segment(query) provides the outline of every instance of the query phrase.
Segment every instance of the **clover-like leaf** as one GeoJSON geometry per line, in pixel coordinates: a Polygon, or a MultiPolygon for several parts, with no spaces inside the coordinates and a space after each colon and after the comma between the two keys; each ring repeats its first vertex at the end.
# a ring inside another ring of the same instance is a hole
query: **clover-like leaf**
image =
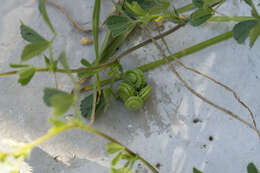
{"type": "Polygon", "coordinates": [[[251,30],[250,35],[250,47],[253,47],[254,44],[258,37],[259,37],[260,33],[260,24],[258,21],[258,25],[251,30]]]}
{"type": "Polygon", "coordinates": [[[249,163],[247,167],[247,172],[250,173],[259,173],[258,169],[256,167],[253,163],[249,163]]]}
{"type": "Polygon", "coordinates": [[[199,9],[191,14],[190,19],[190,24],[193,26],[198,26],[204,23],[213,16],[213,10],[209,8],[203,9],[205,8],[200,8],[202,9],[199,9]]]}
{"type": "MultiPolygon", "coordinates": [[[[93,94],[90,95],[86,97],[81,101],[80,106],[81,115],[86,118],[89,119],[91,115],[92,111],[93,98],[93,94]]],[[[98,101],[96,105],[96,112],[100,111],[101,110],[105,107],[106,103],[105,98],[103,93],[102,91],[102,95],[101,93],[100,99],[97,99],[98,101]]],[[[97,97],[99,97],[98,95],[97,97]]]]}
{"type": "Polygon", "coordinates": [[[131,22],[133,21],[130,21],[128,17],[112,15],[113,16],[109,16],[106,22],[107,27],[111,30],[113,38],[114,37],[116,37],[127,31],[134,26],[135,26],[135,23],[131,22]]]}
{"type": "Polygon", "coordinates": [[[19,78],[18,82],[23,86],[27,85],[31,80],[32,79],[34,75],[36,70],[35,69],[34,67],[30,67],[23,69],[19,71],[18,70],[19,78]]]}
{"type": "Polygon", "coordinates": [[[113,154],[117,152],[121,151],[125,149],[124,146],[121,145],[116,143],[110,142],[109,141],[106,145],[107,149],[107,153],[109,154],[113,154]]]}
{"type": "Polygon", "coordinates": [[[45,0],[39,0],[39,5],[38,7],[41,14],[44,20],[50,28],[54,34],[55,33],[56,33],[54,28],[48,16],[48,14],[46,10],[46,7],[45,0]]]}
{"type": "Polygon", "coordinates": [[[195,168],[193,168],[193,173],[203,173],[201,171],[195,168]]]}
{"type": "Polygon", "coordinates": [[[55,108],[54,109],[54,117],[58,117],[63,114],[66,113],[71,106],[73,102],[73,97],[72,95],[68,93],[57,89],[51,88],[45,88],[44,90],[44,94],[43,98],[44,102],[47,106],[55,108]]]}
{"type": "Polygon", "coordinates": [[[34,43],[48,41],[45,39],[39,34],[34,30],[28,26],[27,26],[22,23],[20,27],[20,32],[23,39],[31,43],[34,43]]]}
{"type": "Polygon", "coordinates": [[[241,44],[242,42],[243,44],[245,40],[246,40],[249,35],[251,30],[258,24],[258,21],[256,20],[246,20],[248,21],[244,21],[240,22],[234,26],[233,31],[233,36],[237,42],[241,44]]]}
{"type": "Polygon", "coordinates": [[[24,48],[22,53],[21,58],[22,61],[26,61],[31,59],[34,58],[34,57],[39,55],[44,51],[50,46],[50,43],[47,41],[40,41],[42,42],[38,42],[30,44],[29,44],[24,48]]]}

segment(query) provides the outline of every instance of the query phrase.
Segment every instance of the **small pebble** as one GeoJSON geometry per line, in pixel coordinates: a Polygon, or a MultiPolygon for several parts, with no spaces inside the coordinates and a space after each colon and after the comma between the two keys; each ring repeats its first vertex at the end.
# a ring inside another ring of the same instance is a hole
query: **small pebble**
{"type": "Polygon", "coordinates": [[[81,41],[79,42],[83,45],[89,45],[93,43],[93,41],[86,37],[82,37],[81,41]]]}

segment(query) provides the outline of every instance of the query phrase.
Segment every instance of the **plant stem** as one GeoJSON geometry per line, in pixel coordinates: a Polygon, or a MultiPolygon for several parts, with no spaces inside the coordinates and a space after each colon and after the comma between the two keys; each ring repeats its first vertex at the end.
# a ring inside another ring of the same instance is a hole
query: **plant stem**
{"type": "Polygon", "coordinates": [[[65,125],[60,127],[54,127],[49,130],[47,134],[37,139],[30,143],[29,143],[22,147],[17,149],[17,150],[8,153],[6,153],[14,156],[18,156],[22,153],[26,153],[28,152],[36,146],[37,146],[42,143],[46,141],[56,135],[66,130],[70,129],[75,128],[75,125],[73,123],[69,123],[65,125]]]}
{"type": "Polygon", "coordinates": [[[212,22],[231,22],[231,21],[235,22],[239,22],[247,20],[255,20],[257,19],[251,16],[214,16],[212,17],[207,21],[212,22]]]}
{"type": "Polygon", "coordinates": [[[14,151],[5,154],[8,155],[19,156],[19,155],[28,153],[29,151],[40,144],[57,135],[66,130],[79,128],[77,129],[85,130],[89,132],[99,136],[111,142],[116,143],[124,147],[126,152],[130,154],[135,157],[138,156],[138,159],[142,162],[154,173],[159,173],[150,163],[140,156],[125,146],[115,139],[91,127],[86,125],[80,121],[78,120],[74,121],[71,121],[66,124],[59,127],[54,127],[49,130],[47,134],[37,139],[30,143],[26,144],[22,147],[21,147],[14,151]]]}
{"type": "Polygon", "coordinates": [[[80,122],[77,127],[83,130],[87,130],[89,132],[93,133],[106,139],[110,141],[111,142],[116,143],[124,147],[126,152],[130,154],[134,157],[138,156],[136,157],[144,164],[154,173],[159,173],[150,163],[140,156],[138,155],[127,147],[122,144],[115,139],[95,129],[80,122]]]}
{"type": "MultiPolygon", "coordinates": [[[[174,57],[180,58],[191,54],[199,51],[208,47],[216,44],[220,42],[228,39],[232,37],[233,35],[232,31],[228,31],[228,32],[219,35],[215,37],[208,40],[202,42],[190,47],[176,53],[172,56],[168,56],[169,61],[173,61],[174,59],[174,57]]],[[[160,59],[153,62],[151,62],[147,64],[139,66],[138,68],[145,72],[151,70],[167,63],[164,59],[160,59]]],[[[101,82],[101,86],[104,86],[110,83],[111,81],[111,79],[109,78],[102,81],[101,82]]],[[[92,85],[91,85],[84,87],[84,90],[88,90],[87,91],[92,89],[92,85]]],[[[120,77],[119,79],[116,80],[120,80],[120,77]]]]}

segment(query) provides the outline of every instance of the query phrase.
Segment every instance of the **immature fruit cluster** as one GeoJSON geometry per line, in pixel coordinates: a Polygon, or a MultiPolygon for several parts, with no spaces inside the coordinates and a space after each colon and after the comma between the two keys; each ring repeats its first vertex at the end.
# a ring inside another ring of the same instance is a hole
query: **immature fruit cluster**
{"type": "Polygon", "coordinates": [[[138,110],[142,107],[143,103],[143,102],[150,94],[152,90],[152,88],[146,83],[145,78],[143,72],[139,69],[134,69],[127,71],[124,76],[124,81],[119,84],[118,88],[118,92],[119,96],[124,102],[126,107],[130,110],[138,110]]]}

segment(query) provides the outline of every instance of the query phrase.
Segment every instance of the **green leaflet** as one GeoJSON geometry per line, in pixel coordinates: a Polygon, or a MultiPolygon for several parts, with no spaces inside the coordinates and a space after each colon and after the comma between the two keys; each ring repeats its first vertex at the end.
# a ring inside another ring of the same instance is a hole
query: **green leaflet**
{"type": "Polygon", "coordinates": [[[162,12],[167,13],[165,14],[169,13],[169,10],[168,10],[171,5],[171,3],[167,0],[161,0],[155,3],[157,4],[153,6],[154,7],[149,8],[149,14],[158,14],[162,12]]]}
{"type": "Polygon", "coordinates": [[[59,94],[52,96],[51,100],[51,104],[54,110],[54,117],[58,117],[62,115],[68,111],[73,102],[73,96],[71,94],[65,93],[67,94],[59,94]]]}
{"type": "Polygon", "coordinates": [[[70,94],[60,90],[52,88],[45,88],[44,90],[44,94],[43,99],[45,104],[50,107],[53,107],[54,111],[54,117],[58,117],[62,115],[68,111],[68,110],[71,106],[73,102],[73,96],[70,94]]]}
{"type": "Polygon", "coordinates": [[[111,168],[110,172],[113,173],[132,173],[131,169],[124,167],[117,169],[115,168],[111,168]]]}
{"type": "Polygon", "coordinates": [[[106,62],[107,59],[113,55],[114,55],[114,54],[119,47],[124,43],[126,39],[133,30],[135,27],[135,25],[133,25],[133,26],[129,28],[126,32],[114,38],[112,36],[112,39],[109,44],[105,47],[101,53],[100,58],[101,58],[100,62],[102,63],[106,62]]]}
{"type": "Polygon", "coordinates": [[[203,9],[205,8],[200,8],[202,9],[199,9],[191,14],[190,19],[190,24],[193,26],[198,26],[204,23],[213,16],[213,10],[209,8],[203,9]]]}
{"type": "Polygon", "coordinates": [[[250,173],[259,173],[258,169],[256,167],[253,163],[249,163],[247,167],[247,172],[250,173]]]}
{"type": "Polygon", "coordinates": [[[34,30],[28,26],[27,26],[22,23],[20,27],[20,32],[23,39],[31,43],[44,42],[48,40],[45,39],[39,34],[34,30]]]}
{"type": "Polygon", "coordinates": [[[145,10],[146,11],[147,10],[153,5],[154,1],[155,0],[127,0],[128,3],[137,2],[141,8],[145,10]]]}
{"type": "Polygon", "coordinates": [[[28,67],[31,65],[25,64],[21,64],[11,63],[8,65],[12,68],[23,68],[28,67]]]}
{"type": "Polygon", "coordinates": [[[237,42],[241,44],[241,43],[245,43],[244,42],[247,38],[249,36],[250,32],[252,29],[253,28],[258,24],[258,21],[256,20],[246,20],[248,21],[243,21],[235,25],[233,29],[233,36],[237,42]]]}
{"type": "Polygon", "coordinates": [[[195,168],[193,168],[193,173],[202,173],[202,172],[195,168]]]}
{"type": "Polygon", "coordinates": [[[122,145],[115,143],[111,142],[108,142],[106,145],[108,155],[109,154],[113,154],[117,152],[121,151],[125,149],[122,145]]]}
{"type": "Polygon", "coordinates": [[[198,8],[202,8],[204,4],[204,0],[192,0],[192,4],[196,7],[198,8]]]}
{"type": "Polygon", "coordinates": [[[133,3],[128,3],[127,0],[124,5],[124,6],[126,9],[128,11],[134,14],[134,15],[141,16],[145,16],[147,14],[140,6],[136,1],[131,2],[133,3]]]}
{"type": "MultiPolygon", "coordinates": [[[[83,99],[80,104],[80,109],[81,115],[85,118],[89,119],[91,115],[92,111],[93,101],[93,94],[92,94],[88,96],[83,99]]],[[[103,93],[103,91],[99,101],[97,102],[96,107],[96,112],[101,110],[105,107],[106,103],[105,98],[103,93]]]]}
{"type": "Polygon", "coordinates": [[[253,2],[252,0],[244,0],[251,8],[252,9],[251,12],[252,16],[256,17],[256,18],[260,19],[260,17],[253,2]]]}
{"type": "Polygon", "coordinates": [[[116,37],[127,31],[134,26],[135,26],[135,22],[134,24],[133,22],[129,20],[129,18],[123,16],[119,16],[114,15],[110,16],[109,16],[106,22],[107,27],[111,30],[113,38],[114,37],[116,37]]]}
{"type": "Polygon", "coordinates": [[[33,77],[36,71],[37,70],[33,67],[29,67],[24,69],[23,69],[18,72],[19,76],[19,78],[18,82],[23,86],[27,85],[31,80],[33,77]]]}
{"type": "Polygon", "coordinates": [[[53,33],[57,33],[56,32],[49,18],[47,13],[46,8],[45,0],[39,0],[39,5],[38,7],[41,14],[44,20],[48,26],[49,26],[53,33]]]}
{"type": "Polygon", "coordinates": [[[93,65],[87,60],[83,58],[80,60],[80,62],[81,64],[87,67],[89,67],[93,65]]]}
{"type": "Polygon", "coordinates": [[[42,41],[40,42],[33,43],[26,45],[28,46],[25,46],[22,53],[21,58],[22,61],[26,61],[31,59],[34,58],[34,57],[39,55],[44,51],[50,46],[50,43],[47,41],[42,41]]]}
{"type": "Polygon", "coordinates": [[[115,156],[111,162],[111,166],[113,166],[113,167],[117,165],[121,159],[122,153],[121,152],[119,153],[115,156]]]}
{"type": "Polygon", "coordinates": [[[100,61],[99,54],[99,26],[100,10],[100,4],[101,6],[100,0],[95,0],[94,8],[93,12],[92,21],[92,27],[94,40],[94,44],[96,57],[96,63],[99,64],[99,59],[100,61]]]}
{"type": "Polygon", "coordinates": [[[252,48],[255,42],[259,36],[260,34],[260,24],[258,21],[258,25],[253,28],[250,33],[250,47],[252,48]]]}

